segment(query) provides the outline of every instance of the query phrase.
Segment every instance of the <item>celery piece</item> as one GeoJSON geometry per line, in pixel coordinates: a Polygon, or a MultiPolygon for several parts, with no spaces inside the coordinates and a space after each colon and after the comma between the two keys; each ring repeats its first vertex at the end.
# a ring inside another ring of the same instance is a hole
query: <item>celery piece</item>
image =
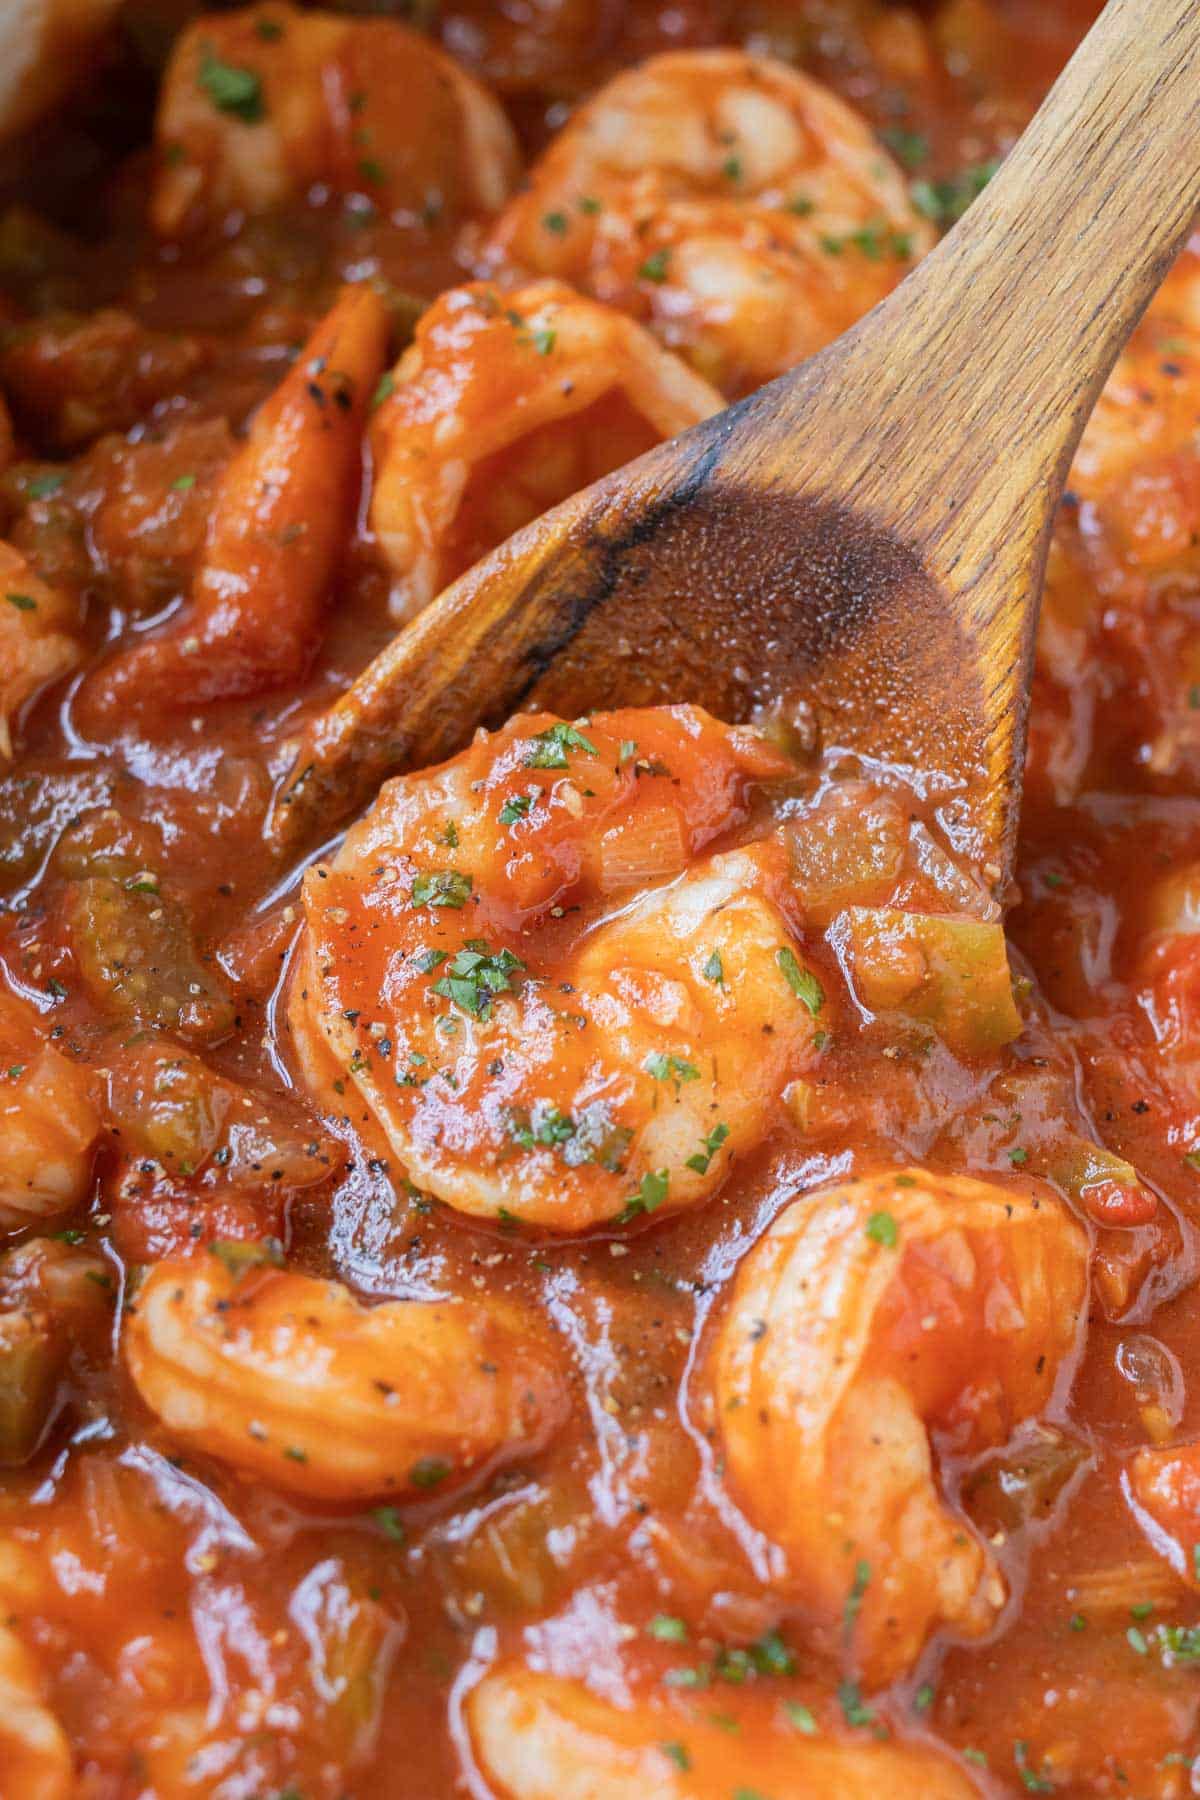
{"type": "Polygon", "coordinates": [[[1023,1026],[1014,999],[1002,925],[968,918],[905,912],[889,908],[850,907],[836,920],[834,930],[861,1003],[872,1012],[896,1011],[929,1024],[955,1054],[982,1057],[1018,1037],[1023,1026]]]}

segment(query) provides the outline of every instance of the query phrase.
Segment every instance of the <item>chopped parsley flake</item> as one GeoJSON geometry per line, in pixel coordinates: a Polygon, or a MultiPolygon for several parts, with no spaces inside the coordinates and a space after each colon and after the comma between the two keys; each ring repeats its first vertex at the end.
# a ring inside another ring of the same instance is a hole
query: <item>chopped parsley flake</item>
{"type": "Polygon", "coordinates": [[[704,978],[718,986],[724,987],[724,975],[722,958],[719,950],[714,950],[707,959],[701,971],[704,978]]]}
{"type": "Polygon", "coordinates": [[[593,757],[599,754],[596,747],[587,737],[570,724],[560,721],[533,737],[530,753],[525,760],[527,768],[564,769],[569,767],[567,750],[576,750],[593,757]]]}
{"type": "Polygon", "coordinates": [[[662,1743],[659,1748],[681,1771],[688,1772],[691,1767],[691,1758],[685,1746],[680,1742],[662,1743]]]}
{"type": "Polygon", "coordinates": [[[248,125],[260,122],[265,116],[261,78],[253,70],[224,62],[214,52],[209,44],[202,48],[198,77],[198,84],[219,111],[232,115],[248,125]]]}
{"type": "Polygon", "coordinates": [[[871,1566],[866,1560],[856,1562],[853,1582],[845,1604],[844,1615],[844,1629],[848,1638],[852,1633],[871,1577],[871,1566]]]}
{"type": "Polygon", "coordinates": [[[674,1079],[677,1090],[682,1083],[694,1081],[700,1079],[700,1072],[695,1066],[673,1055],[660,1052],[652,1052],[645,1060],[643,1067],[654,1079],[663,1082],[674,1079]]]}
{"type": "Polygon", "coordinates": [[[800,1732],[810,1736],[817,1735],[818,1729],[815,1717],[808,1706],[800,1702],[789,1700],[784,1702],[784,1712],[790,1723],[800,1732]]]}
{"type": "Polygon", "coordinates": [[[58,471],[51,471],[30,479],[26,485],[26,491],[31,498],[38,499],[50,497],[61,489],[67,478],[65,473],[58,471]]]}
{"type": "Polygon", "coordinates": [[[847,1723],[854,1727],[862,1728],[874,1724],[875,1716],[873,1709],[863,1701],[859,1685],[855,1682],[847,1680],[840,1684],[837,1691],[838,1700],[847,1723]]]}
{"type": "Polygon", "coordinates": [[[707,1173],[712,1160],[729,1136],[729,1127],[721,1121],[702,1140],[702,1150],[686,1159],[686,1166],[697,1173],[703,1175],[707,1173]]]}
{"type": "Polygon", "coordinates": [[[655,252],[645,259],[638,269],[637,278],[660,285],[666,280],[670,252],[664,248],[655,252]]]}
{"type": "Polygon", "coordinates": [[[471,894],[473,886],[472,876],[453,869],[426,871],[415,878],[411,894],[411,903],[414,907],[427,905],[432,908],[462,909],[471,894]]]}
{"type": "Polygon", "coordinates": [[[505,947],[493,953],[483,940],[471,940],[455,955],[443,977],[433,985],[433,992],[450,1000],[470,1016],[485,1021],[490,1015],[492,996],[512,989],[511,977],[525,968],[524,962],[505,947]]]}
{"type": "Polygon", "coordinates": [[[507,1127],[510,1135],[521,1148],[529,1150],[541,1146],[557,1150],[566,1165],[573,1167],[594,1163],[612,1174],[620,1171],[623,1157],[632,1138],[632,1131],[615,1123],[605,1102],[595,1102],[583,1108],[578,1115],[567,1115],[549,1101],[537,1101],[530,1110],[515,1108],[508,1114],[507,1127]]]}
{"type": "Polygon", "coordinates": [[[899,126],[884,128],[880,134],[883,141],[906,169],[911,170],[927,159],[930,153],[930,145],[922,133],[899,126]]]}
{"type": "Polygon", "coordinates": [[[502,825],[511,826],[527,816],[539,797],[537,793],[512,795],[503,805],[499,814],[499,821],[502,825]]]}
{"type": "Polygon", "coordinates": [[[876,1211],[869,1216],[865,1229],[867,1237],[883,1247],[894,1248],[898,1241],[899,1227],[894,1215],[886,1211],[876,1211]]]}
{"type": "Polygon", "coordinates": [[[1014,1744],[1014,1760],[1023,1785],[1027,1792],[1044,1794],[1056,1792],[1053,1783],[1029,1768],[1027,1762],[1028,1744],[1022,1740],[1016,1740],[1014,1744]]]}
{"type": "Polygon", "coordinates": [[[26,594],[18,592],[8,592],[5,597],[11,606],[20,611],[29,612],[36,610],[36,599],[26,594]]]}
{"type": "Polygon", "coordinates": [[[1188,1626],[1169,1624],[1159,1626],[1155,1635],[1163,1662],[1168,1666],[1179,1664],[1200,1664],[1200,1625],[1188,1626]]]}
{"type": "Polygon", "coordinates": [[[406,1540],[406,1532],[398,1510],[390,1506],[380,1506],[372,1510],[371,1517],[382,1534],[392,1542],[402,1545],[406,1540]]]}
{"type": "Polygon", "coordinates": [[[665,1168],[655,1172],[646,1172],[642,1177],[637,1194],[629,1199],[620,1217],[620,1223],[640,1215],[653,1213],[667,1198],[669,1186],[669,1173],[665,1168]]]}
{"type": "Polygon", "coordinates": [[[684,1619],[659,1613],[649,1623],[647,1628],[649,1635],[659,1641],[678,1643],[687,1641],[688,1631],[684,1619]]]}
{"type": "Polygon", "coordinates": [[[418,1460],[409,1471],[409,1478],[414,1486],[424,1489],[434,1488],[447,1478],[451,1472],[451,1465],[441,1458],[433,1457],[426,1457],[418,1460]]]}
{"type": "Polygon", "coordinates": [[[792,950],[782,946],[776,953],[776,962],[791,990],[813,1016],[817,1015],[824,1005],[825,995],[821,984],[811,972],[800,965],[792,950]]]}

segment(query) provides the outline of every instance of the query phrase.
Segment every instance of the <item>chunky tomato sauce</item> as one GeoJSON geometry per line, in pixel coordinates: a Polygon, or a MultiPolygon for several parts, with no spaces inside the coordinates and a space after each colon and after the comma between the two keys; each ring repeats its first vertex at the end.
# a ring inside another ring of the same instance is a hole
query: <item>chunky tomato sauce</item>
{"type": "Polygon", "coordinates": [[[553,503],[807,356],[882,298],[981,190],[1096,11],[1088,0],[561,3],[301,12],[279,1],[206,15],[179,1],[127,7],[68,104],[3,150],[0,282],[0,1786],[4,1800],[376,1800],[377,1796],[712,1800],[1043,1793],[1175,1799],[1200,1788],[1200,1419],[1190,1377],[1198,1336],[1200,929],[1200,276],[1186,251],[1115,371],[1084,438],[1055,530],[1042,622],[1014,903],[1007,914],[943,837],[932,795],[814,742],[802,711],[723,723],[692,707],[517,717],[440,768],[354,785],[388,753],[359,676],[449,580],[553,503]]]}

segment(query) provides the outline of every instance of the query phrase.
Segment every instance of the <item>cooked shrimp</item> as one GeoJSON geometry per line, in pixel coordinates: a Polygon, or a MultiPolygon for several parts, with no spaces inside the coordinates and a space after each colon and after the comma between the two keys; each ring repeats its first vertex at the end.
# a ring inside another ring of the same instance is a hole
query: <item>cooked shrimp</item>
{"type": "Polygon", "coordinates": [[[560,277],[641,319],[726,394],[746,392],[828,343],[891,290],[932,240],[929,228],[912,209],[901,173],[866,125],[845,103],[814,81],[779,62],[730,49],[664,53],[619,76],[576,113],[534,168],[528,188],[512,201],[489,238],[492,264],[560,277]]]}
{"type": "Polygon", "coordinates": [[[448,291],[429,309],[395,371],[393,393],[376,413],[371,437],[375,478],[369,517],[393,576],[392,613],[400,619],[422,608],[441,588],[502,540],[559,501],[657,443],[721,409],[721,396],[623,315],[576,295],[562,283],[542,280],[505,295],[482,283],[448,291]]]}
{"type": "Polygon", "coordinates": [[[9,0],[0,10],[0,139],[17,135],[52,108],[69,88],[86,74],[90,53],[117,12],[123,0],[9,0]]]}
{"type": "Polygon", "coordinates": [[[809,1737],[798,1732],[780,1706],[743,1693],[721,1707],[722,1715],[734,1714],[736,1726],[713,1722],[713,1709],[661,1698],[622,1708],[595,1697],[583,1683],[509,1664],[491,1671],[468,1696],[466,1713],[476,1757],[497,1794],[509,1800],[730,1800],[731,1796],[769,1795],[771,1800],[802,1800],[836,1795],[838,1800],[875,1800],[883,1792],[895,1800],[969,1800],[978,1790],[946,1757],[916,1746],[859,1739],[838,1741],[836,1726],[809,1737]],[[744,1783],[752,1773],[753,1791],[744,1783]]]}
{"type": "Polygon", "coordinates": [[[257,213],[304,196],[316,184],[365,195],[390,214],[451,224],[469,215],[496,212],[514,187],[520,161],[513,132],[497,100],[425,37],[390,19],[355,19],[269,0],[268,4],[198,18],[179,36],[163,81],[156,132],[160,161],[151,203],[151,220],[162,235],[176,236],[237,209],[257,213]]]}
{"type": "Polygon", "coordinates": [[[688,867],[702,843],[745,814],[750,782],[787,772],[786,760],[748,732],[724,728],[695,708],[598,714],[583,731],[541,714],[516,720],[435,772],[394,780],[330,866],[309,871],[304,887],[308,939],[290,1013],[308,1079],[319,1091],[353,1082],[414,1182],[461,1211],[566,1230],[702,1200],[767,1133],[783,1086],[818,1057],[823,994],[780,907],[788,891],[787,856],[779,839],[688,867]],[[610,914],[573,931],[558,922],[584,905],[609,902],[610,914]],[[667,876],[682,878],[634,899],[638,890],[667,876]]]}
{"type": "Polygon", "coordinates": [[[502,1299],[392,1302],[365,1309],[339,1284],[265,1267],[239,1271],[237,1261],[220,1247],[203,1261],[159,1263],[140,1289],[124,1335],[127,1362],[140,1394],[173,1436],[231,1464],[240,1471],[310,1499],[352,1501],[390,1494],[410,1499],[459,1487],[472,1476],[543,1448],[566,1413],[566,1389],[561,1360],[537,1321],[502,1299]]]}
{"type": "Polygon", "coordinates": [[[63,1729],[45,1702],[33,1658],[9,1626],[0,1623],[0,1768],[3,1772],[5,1800],[66,1800],[75,1790],[73,1760],[63,1729]]]}
{"type": "Polygon", "coordinates": [[[781,1589],[823,1622],[851,1621],[853,1655],[870,1683],[888,1682],[912,1666],[930,1633],[942,1625],[974,1638],[989,1630],[1008,1596],[990,1550],[938,1490],[929,1436],[934,1430],[965,1452],[1004,1442],[1018,1423],[1039,1413],[1073,1365],[1086,1313],[1087,1248],[1083,1232],[1047,1185],[1032,1180],[1013,1188],[919,1170],[890,1172],[837,1185],[787,1207],[743,1263],[714,1354],[715,1403],[729,1483],[749,1519],[779,1547],[786,1563],[781,1589]]]}
{"type": "Polygon", "coordinates": [[[88,1072],[47,1042],[32,1008],[0,987],[0,1206],[0,1227],[9,1229],[68,1210],[84,1199],[90,1186],[94,1150],[102,1124],[88,1072]]]}
{"type": "Polygon", "coordinates": [[[1100,556],[1150,574],[1194,548],[1200,512],[1200,458],[1197,454],[1197,432],[1200,427],[1200,356],[1196,334],[1200,323],[1200,263],[1191,255],[1183,257],[1154,299],[1138,332],[1119,358],[1084,431],[1071,473],[1070,491],[1081,504],[1081,525],[1085,536],[1100,556]]]}
{"type": "Polygon", "coordinates": [[[388,333],[385,304],[369,285],[346,286],[274,394],[256,414],[246,443],[228,464],[217,493],[205,547],[187,606],[159,632],[103,666],[89,686],[89,700],[104,712],[139,703],[184,705],[257,692],[300,676],[315,646],[325,595],[352,527],[361,456],[360,443],[366,407],[379,378],[388,333]]]}
{"type": "Polygon", "coordinates": [[[77,631],[80,616],[75,602],[37,577],[25,557],[9,544],[0,541],[0,758],[12,756],[12,725],[21,708],[38,692],[75,668],[83,655],[77,631]]]}

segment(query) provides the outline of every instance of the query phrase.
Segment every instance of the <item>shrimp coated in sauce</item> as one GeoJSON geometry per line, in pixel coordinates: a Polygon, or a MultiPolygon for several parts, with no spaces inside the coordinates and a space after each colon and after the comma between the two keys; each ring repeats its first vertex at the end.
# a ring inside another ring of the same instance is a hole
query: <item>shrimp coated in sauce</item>
{"type": "Polygon", "coordinates": [[[514,187],[519,164],[516,140],[498,101],[426,37],[390,19],[356,19],[270,0],[269,4],[198,18],[179,36],[164,78],[156,126],[159,165],[149,211],[157,232],[172,238],[237,209],[255,214],[303,197],[318,183],[338,193],[359,193],[392,216],[427,224],[498,211],[514,187]]]}
{"type": "Polygon", "coordinates": [[[192,704],[255,693],[301,676],[317,644],[326,593],[352,528],[360,471],[363,422],[383,364],[388,326],[386,306],[370,285],[346,286],[277,389],[254,417],[247,440],[226,468],[215,497],[207,538],[188,602],[161,630],[103,665],[86,689],[87,704],[107,714],[122,706],[192,704]]]}
{"type": "Polygon", "coordinates": [[[1137,333],[1118,359],[1084,431],[1071,471],[1070,491],[1080,510],[1080,525],[1098,558],[1102,586],[1111,587],[1118,568],[1150,577],[1194,549],[1200,514],[1200,456],[1196,452],[1200,419],[1200,262],[1190,253],[1179,261],[1153,300],[1137,333]]]}
{"type": "Polygon", "coordinates": [[[125,1358],[140,1395],[173,1436],[229,1463],[243,1473],[312,1500],[359,1501],[383,1495],[411,1499],[455,1489],[474,1476],[542,1448],[566,1415],[566,1382],[560,1355],[535,1318],[502,1298],[391,1302],[365,1308],[341,1285],[267,1267],[242,1269],[224,1246],[200,1261],[159,1263],[141,1287],[125,1329],[125,1358]]]}
{"type": "Polygon", "coordinates": [[[74,670],[84,654],[78,633],[79,611],[75,601],[39,578],[19,550],[0,540],[0,759],[12,756],[12,727],[22,707],[44,688],[74,670]]]}
{"type": "Polygon", "coordinates": [[[563,1230],[694,1204],[767,1134],[783,1086],[819,1057],[824,992],[808,970],[784,910],[791,892],[786,852],[779,838],[693,864],[706,842],[747,816],[751,784],[788,773],[788,761],[750,731],[724,727],[696,708],[682,707],[602,713],[577,728],[544,714],[520,717],[439,769],[391,782],[332,863],[305,876],[306,943],[291,1002],[291,1022],[310,1084],[334,1105],[347,1090],[362,1097],[413,1181],[460,1211],[563,1230]]]}
{"type": "Polygon", "coordinates": [[[91,1075],[48,1042],[35,1012],[28,1004],[0,987],[0,1213],[0,1227],[12,1229],[71,1209],[85,1198],[91,1181],[94,1149],[102,1127],[91,1075]]]}
{"type": "Polygon", "coordinates": [[[0,1771],[4,1779],[3,1791],[7,1800],[67,1800],[75,1790],[73,1758],[63,1729],[43,1698],[41,1682],[32,1655],[8,1625],[0,1624],[0,1771]]]}
{"type": "Polygon", "coordinates": [[[728,1483],[748,1518],[778,1546],[784,1565],[779,1590],[828,1627],[850,1619],[849,1649],[870,1684],[886,1683],[910,1669],[930,1634],[942,1626],[973,1638],[991,1629],[1008,1595],[990,1550],[941,1493],[929,1436],[936,1431],[941,1452],[966,1454],[1006,1442],[1017,1424],[1040,1413],[1074,1364],[1086,1315],[1087,1246],[1083,1231],[1048,1187],[1033,1180],[1015,1188],[913,1168],[852,1180],[791,1204],[741,1265],[714,1352],[714,1399],[728,1483]]]}
{"type": "Polygon", "coordinates": [[[559,277],[647,322],[659,338],[728,395],[747,392],[833,340],[894,287],[932,240],[929,228],[911,207],[902,174],[861,118],[825,87],[779,62],[732,49],[664,53],[617,77],[576,113],[534,167],[529,186],[508,206],[488,240],[494,265],[559,277]]]}
{"type": "Polygon", "coordinates": [[[393,617],[408,617],[486,552],[562,499],[656,444],[721,409],[721,396],[624,315],[577,295],[562,283],[542,280],[503,295],[484,283],[449,290],[427,311],[395,371],[393,392],[375,413],[370,437],[375,475],[369,518],[391,573],[393,617]]]}
{"type": "Polygon", "coordinates": [[[815,1800],[816,1796],[837,1796],[837,1800],[875,1800],[884,1792],[894,1800],[969,1800],[978,1790],[948,1759],[916,1746],[860,1739],[839,1742],[832,1731],[806,1737],[789,1724],[779,1704],[765,1705],[746,1694],[721,1710],[722,1723],[713,1723],[713,1708],[656,1700],[622,1708],[598,1698],[582,1683],[508,1663],[488,1673],[467,1698],[466,1714],[475,1753],[495,1792],[505,1800],[699,1800],[730,1800],[730,1796],[770,1795],[772,1800],[815,1800]],[[752,1771],[753,1791],[743,1783],[752,1771]]]}

